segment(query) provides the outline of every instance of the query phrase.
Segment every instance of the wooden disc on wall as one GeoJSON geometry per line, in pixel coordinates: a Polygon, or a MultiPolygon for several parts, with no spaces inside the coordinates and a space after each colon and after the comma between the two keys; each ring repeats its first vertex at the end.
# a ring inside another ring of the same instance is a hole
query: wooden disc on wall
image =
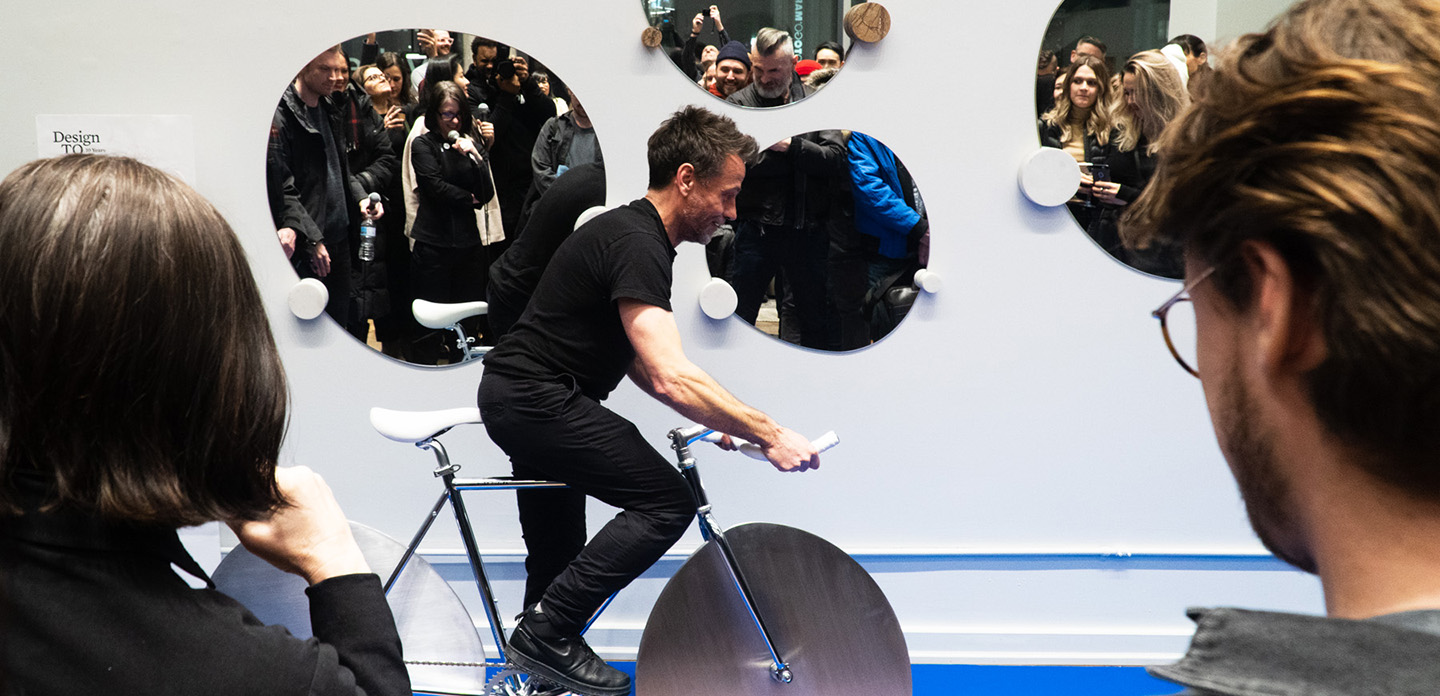
{"type": "Polygon", "coordinates": [[[641,40],[643,45],[648,48],[654,49],[660,46],[663,40],[663,34],[658,28],[651,26],[647,26],[642,32],[641,40]]]}
{"type": "Polygon", "coordinates": [[[891,24],[890,15],[884,6],[874,2],[867,2],[853,6],[846,14],[844,20],[845,31],[853,40],[869,43],[878,42],[888,34],[891,24]]]}

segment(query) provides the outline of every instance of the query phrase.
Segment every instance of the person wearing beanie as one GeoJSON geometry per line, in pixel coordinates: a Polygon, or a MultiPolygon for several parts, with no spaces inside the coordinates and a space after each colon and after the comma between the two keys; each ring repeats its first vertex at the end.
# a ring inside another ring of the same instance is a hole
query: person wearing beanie
{"type": "Polygon", "coordinates": [[[751,60],[746,46],[738,41],[730,41],[720,48],[716,63],[716,76],[715,85],[721,98],[727,98],[750,84],[750,76],[751,60]]]}

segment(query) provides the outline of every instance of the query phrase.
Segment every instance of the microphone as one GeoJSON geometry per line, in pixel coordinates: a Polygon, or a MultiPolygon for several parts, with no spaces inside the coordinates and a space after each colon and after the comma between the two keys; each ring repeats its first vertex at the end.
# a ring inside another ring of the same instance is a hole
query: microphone
{"type": "Polygon", "coordinates": [[[475,119],[478,121],[487,121],[490,112],[490,108],[487,103],[480,103],[475,110],[475,119]]]}
{"type": "MultiPolygon", "coordinates": [[[[461,138],[461,137],[458,131],[450,131],[446,137],[452,147],[456,146],[461,138]]],[[[477,165],[483,164],[481,160],[473,151],[464,153],[477,165]]],[[[465,138],[468,142],[469,138],[465,138]]]]}

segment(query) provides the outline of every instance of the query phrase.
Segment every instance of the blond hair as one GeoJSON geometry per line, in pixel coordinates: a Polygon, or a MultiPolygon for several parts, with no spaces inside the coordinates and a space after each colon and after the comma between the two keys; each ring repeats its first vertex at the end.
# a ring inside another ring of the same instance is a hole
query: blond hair
{"type": "Polygon", "coordinates": [[[1094,135],[1101,146],[1108,143],[1113,125],[1110,104],[1113,97],[1109,70],[1104,61],[1088,54],[1080,54],[1063,74],[1063,87],[1054,108],[1042,115],[1042,121],[1049,125],[1058,127],[1060,131],[1060,143],[1067,143],[1085,135],[1094,135]],[[1097,84],[1096,101],[1085,122],[1084,133],[1074,134],[1071,124],[1072,104],[1070,98],[1070,86],[1076,72],[1081,67],[1090,67],[1096,76],[1097,84]]]}
{"type": "Polygon", "coordinates": [[[1135,54],[1126,63],[1120,74],[1134,76],[1138,114],[1132,113],[1123,94],[1123,76],[1121,97],[1112,101],[1113,119],[1117,127],[1116,145],[1120,151],[1130,151],[1136,148],[1142,137],[1148,142],[1147,154],[1154,154],[1158,149],[1160,138],[1165,128],[1191,101],[1177,69],[1160,51],[1151,50],[1135,54]]]}

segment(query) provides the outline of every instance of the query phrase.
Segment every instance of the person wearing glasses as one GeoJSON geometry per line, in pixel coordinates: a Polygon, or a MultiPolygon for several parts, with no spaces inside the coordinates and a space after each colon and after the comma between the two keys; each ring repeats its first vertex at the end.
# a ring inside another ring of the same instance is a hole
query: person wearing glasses
{"type": "Polygon", "coordinates": [[[413,140],[411,152],[417,201],[415,218],[411,233],[414,243],[412,250],[412,276],[416,297],[433,302],[450,303],[484,300],[488,262],[483,246],[477,213],[494,194],[486,156],[476,141],[481,137],[466,102],[464,89],[454,82],[444,81],[436,84],[424,117],[427,131],[413,140]]]}
{"type": "Polygon", "coordinates": [[[1156,176],[1121,224],[1127,242],[1170,241],[1184,247],[1186,285],[1155,313],[1175,356],[1201,383],[1222,452],[1235,476],[1256,534],[1277,557],[1318,577],[1324,590],[1326,617],[1234,609],[1193,610],[1198,629],[1189,653],[1176,665],[1152,669],[1153,674],[1193,688],[1192,694],[1432,694],[1440,690],[1440,428],[1440,163],[1440,3],[1433,0],[1311,0],[1295,5],[1262,33],[1243,37],[1230,49],[1203,96],[1172,124],[1163,142],[1156,176]],[[1195,341],[1180,341],[1179,306],[1193,306],[1195,341]]]}

